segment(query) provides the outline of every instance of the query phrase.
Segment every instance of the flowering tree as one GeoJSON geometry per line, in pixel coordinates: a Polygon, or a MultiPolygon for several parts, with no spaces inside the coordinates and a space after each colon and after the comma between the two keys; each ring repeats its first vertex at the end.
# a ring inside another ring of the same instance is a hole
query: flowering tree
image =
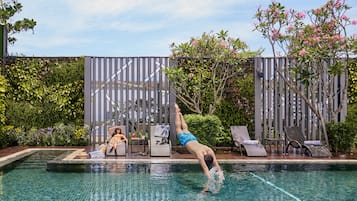
{"type": "Polygon", "coordinates": [[[189,109],[194,112],[200,114],[213,114],[223,97],[223,93],[226,86],[227,80],[237,75],[241,69],[239,64],[249,57],[258,54],[258,52],[253,52],[248,50],[248,46],[238,38],[233,38],[228,36],[228,32],[223,30],[216,34],[212,33],[203,33],[200,38],[193,38],[189,41],[178,45],[172,44],[172,55],[171,57],[176,64],[174,68],[167,68],[165,71],[169,78],[173,83],[176,93],[177,98],[189,109]]]}
{"type": "Polygon", "coordinates": [[[293,9],[286,10],[284,6],[277,2],[272,2],[267,9],[258,8],[255,17],[259,22],[254,26],[257,31],[261,32],[264,38],[268,39],[272,48],[274,58],[274,69],[288,86],[292,90],[302,98],[307,105],[320,121],[323,133],[328,144],[328,139],[325,126],[327,122],[337,119],[337,116],[341,111],[347,98],[347,78],[345,84],[338,93],[342,94],[337,107],[333,107],[333,99],[337,94],[333,91],[335,77],[342,74],[347,75],[350,58],[353,48],[354,37],[348,35],[346,27],[350,25],[357,25],[357,20],[352,20],[346,16],[346,11],[351,8],[346,4],[344,0],[328,0],[326,4],[317,9],[313,9],[307,12],[299,12],[293,9]],[[283,73],[277,67],[276,58],[281,55],[285,56],[290,66],[286,66],[290,73],[283,73]],[[325,95],[326,99],[317,98],[319,90],[325,95]],[[321,106],[327,103],[327,117],[322,111],[326,109],[321,106]]]}

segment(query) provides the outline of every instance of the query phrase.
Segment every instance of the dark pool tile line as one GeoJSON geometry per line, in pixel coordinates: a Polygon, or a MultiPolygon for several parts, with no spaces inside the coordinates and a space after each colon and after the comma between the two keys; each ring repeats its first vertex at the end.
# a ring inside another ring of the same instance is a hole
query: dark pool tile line
{"type": "MultiPolygon", "coordinates": [[[[69,150],[52,160],[48,161],[48,164],[53,165],[59,165],[94,164],[117,163],[119,162],[125,164],[157,163],[159,164],[168,163],[172,164],[187,163],[197,163],[197,160],[188,155],[189,157],[178,156],[172,157],[155,157],[139,158],[135,158],[135,156],[123,157],[113,157],[101,159],[79,158],[77,156],[82,153],[87,151],[82,148],[56,148],[52,147],[50,148],[29,148],[0,158],[0,167],[27,156],[31,154],[36,151],[43,150],[69,150]]],[[[312,163],[321,164],[357,164],[357,160],[353,159],[320,158],[309,158],[298,156],[299,157],[289,156],[278,155],[271,157],[272,156],[264,157],[240,157],[230,158],[217,156],[220,163],[224,164],[224,163],[228,164],[232,163],[237,164],[314,164],[312,163]]]]}

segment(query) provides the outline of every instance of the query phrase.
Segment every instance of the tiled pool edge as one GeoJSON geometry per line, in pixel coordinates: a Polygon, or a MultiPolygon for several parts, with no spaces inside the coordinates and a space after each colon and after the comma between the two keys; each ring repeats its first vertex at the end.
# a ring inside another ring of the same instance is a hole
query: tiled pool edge
{"type": "MultiPolygon", "coordinates": [[[[75,158],[85,149],[77,148],[29,148],[1,158],[0,159],[0,168],[10,163],[20,159],[31,154],[36,151],[45,150],[67,150],[72,152],[63,158],[49,161],[52,163],[63,164],[79,164],[102,163],[142,163],[163,164],[168,163],[172,164],[185,163],[198,163],[197,159],[175,159],[167,157],[156,157],[145,159],[138,159],[116,158],[94,159],[81,159],[75,158]]],[[[291,164],[357,164],[357,160],[353,159],[315,159],[317,158],[309,159],[276,159],[254,158],[245,158],[243,159],[218,159],[219,163],[225,164],[291,164]]]]}
{"type": "MultiPolygon", "coordinates": [[[[37,151],[46,150],[77,150],[79,149],[65,148],[28,148],[24,150],[22,150],[17,152],[6,156],[0,157],[0,168],[25,157],[28,156],[37,151]]],[[[80,150],[85,150],[83,149],[82,149],[80,150]]]]}

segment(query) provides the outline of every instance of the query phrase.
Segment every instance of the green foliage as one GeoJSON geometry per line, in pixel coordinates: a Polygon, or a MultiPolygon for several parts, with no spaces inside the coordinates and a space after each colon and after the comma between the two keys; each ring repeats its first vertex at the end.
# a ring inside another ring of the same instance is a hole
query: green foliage
{"type": "Polygon", "coordinates": [[[217,116],[211,115],[205,115],[205,116],[194,114],[187,114],[189,115],[184,115],[184,117],[188,125],[189,129],[197,138],[199,142],[208,146],[213,147],[227,140],[227,138],[231,139],[230,138],[227,134],[223,132],[223,127],[221,122],[217,116]]]}
{"type": "Polygon", "coordinates": [[[84,107],[84,68],[83,59],[74,59],[66,61],[61,61],[42,59],[31,59],[24,58],[17,59],[12,63],[6,66],[6,76],[9,81],[9,87],[6,95],[8,107],[7,110],[7,124],[17,127],[21,127],[27,130],[31,128],[38,128],[51,127],[58,122],[69,123],[73,122],[77,125],[83,125],[84,107]]]}
{"type": "MultiPolygon", "coordinates": [[[[247,125],[249,130],[254,130],[254,110],[255,112],[254,103],[254,79],[252,73],[246,73],[241,76],[233,79],[228,82],[226,91],[225,92],[225,99],[221,103],[217,109],[215,113],[221,121],[226,133],[230,133],[230,127],[233,125],[247,125]]],[[[231,144],[231,140],[226,142],[225,141],[225,145],[231,144]]]]}
{"type": "Polygon", "coordinates": [[[329,139],[329,143],[333,151],[337,152],[348,153],[350,152],[354,145],[355,139],[357,135],[357,127],[353,124],[349,122],[345,121],[347,122],[331,122],[327,124],[327,131],[329,139]]]}
{"type": "Polygon", "coordinates": [[[349,66],[349,91],[348,95],[349,99],[349,103],[354,104],[356,104],[357,102],[357,63],[355,59],[349,66]]]}
{"type": "Polygon", "coordinates": [[[5,115],[6,107],[6,95],[7,85],[7,81],[4,76],[0,75],[0,125],[4,125],[4,124],[6,120],[6,113],[5,115]]]}
{"type": "Polygon", "coordinates": [[[188,42],[177,45],[172,44],[172,59],[175,63],[174,67],[166,68],[165,72],[168,78],[172,82],[175,89],[177,98],[189,109],[194,113],[203,114],[213,114],[217,107],[223,99],[223,94],[227,80],[237,75],[241,70],[241,64],[245,62],[247,58],[261,53],[257,51],[255,52],[248,50],[248,46],[238,38],[233,38],[228,36],[228,32],[223,30],[218,33],[203,33],[200,38],[193,38],[188,42]]]}
{"type": "Polygon", "coordinates": [[[13,35],[22,31],[26,31],[30,29],[33,30],[36,25],[36,21],[32,19],[24,18],[20,20],[17,20],[12,23],[11,22],[11,18],[13,18],[15,14],[20,13],[22,9],[22,5],[20,2],[19,4],[17,0],[3,0],[1,1],[0,14],[0,21],[2,25],[7,25],[8,35],[8,40],[10,44],[16,43],[16,39],[13,35]]]}
{"type": "Polygon", "coordinates": [[[89,127],[87,126],[84,127],[78,126],[77,127],[72,124],[65,125],[61,123],[56,125],[52,128],[38,129],[33,128],[26,132],[18,129],[13,131],[15,134],[17,141],[18,145],[35,146],[80,146],[87,145],[89,141],[89,127]]]}
{"type": "Polygon", "coordinates": [[[15,131],[12,126],[5,126],[0,128],[0,148],[3,148],[11,146],[15,146],[17,145],[17,141],[15,131]]]}
{"type": "MultiPolygon", "coordinates": [[[[348,122],[353,125],[357,127],[357,103],[353,103],[355,104],[350,104],[348,105],[348,109],[347,113],[346,122],[348,122]]],[[[356,148],[357,146],[357,134],[354,141],[354,144],[356,148]]]]}

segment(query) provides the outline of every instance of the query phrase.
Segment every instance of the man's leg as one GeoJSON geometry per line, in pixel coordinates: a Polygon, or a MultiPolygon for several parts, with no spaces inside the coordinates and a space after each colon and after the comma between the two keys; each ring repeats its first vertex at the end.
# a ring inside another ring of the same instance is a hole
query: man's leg
{"type": "Polygon", "coordinates": [[[181,123],[182,127],[181,125],[183,131],[186,132],[190,132],[188,131],[188,127],[187,123],[186,123],[184,118],[182,114],[180,112],[181,123]]]}
{"type": "Polygon", "coordinates": [[[176,134],[178,134],[182,132],[182,127],[181,116],[180,118],[181,114],[177,109],[176,111],[175,125],[176,127],[176,134]]]}

